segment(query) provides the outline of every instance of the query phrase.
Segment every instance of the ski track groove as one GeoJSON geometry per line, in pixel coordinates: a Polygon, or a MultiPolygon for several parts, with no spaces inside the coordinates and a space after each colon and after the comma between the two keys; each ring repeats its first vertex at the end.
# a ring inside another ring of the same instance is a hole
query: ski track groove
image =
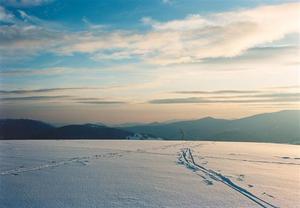
{"type": "MultiPolygon", "coordinates": [[[[195,171],[199,170],[210,177],[210,178],[214,180],[222,183],[232,189],[243,195],[257,204],[264,208],[271,208],[269,207],[276,208],[280,208],[256,196],[244,188],[243,187],[239,186],[233,182],[227,177],[213,170],[205,168],[205,167],[198,164],[194,161],[194,156],[193,158],[192,152],[190,148],[182,148],[180,152],[178,158],[178,163],[181,164],[185,165],[186,167],[195,171]]],[[[207,180],[209,181],[209,185],[212,185],[211,181],[207,180]]],[[[200,176],[203,178],[201,175],[200,176]]]]}

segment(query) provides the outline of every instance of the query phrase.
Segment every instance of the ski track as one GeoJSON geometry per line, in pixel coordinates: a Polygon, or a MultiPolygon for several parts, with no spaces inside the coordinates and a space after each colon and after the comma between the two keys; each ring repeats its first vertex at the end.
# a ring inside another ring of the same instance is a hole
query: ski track
{"type": "MultiPolygon", "coordinates": [[[[156,147],[141,149],[132,150],[110,149],[112,152],[101,154],[96,154],[91,156],[75,157],[58,161],[53,160],[37,166],[31,167],[25,167],[22,165],[17,168],[0,172],[0,176],[13,175],[18,175],[22,173],[57,167],[67,165],[74,163],[78,163],[85,166],[89,164],[90,160],[95,159],[100,159],[121,157],[127,154],[133,153],[138,154],[143,154],[162,155],[173,156],[176,154],[168,153],[164,153],[164,150],[171,148],[175,148],[182,147],[180,152],[178,156],[178,163],[184,165],[188,168],[193,170],[196,175],[202,178],[204,183],[207,185],[212,185],[216,182],[219,182],[234,190],[243,195],[254,202],[261,207],[266,208],[280,208],[264,200],[253,194],[246,189],[236,184],[230,180],[230,176],[225,176],[218,172],[214,170],[205,168],[205,167],[198,164],[194,161],[194,156],[193,156],[191,148],[195,148],[201,146],[208,144],[196,144],[190,141],[188,142],[183,142],[156,147]],[[205,174],[205,176],[201,174],[197,173],[198,170],[205,174]],[[163,152],[154,152],[157,150],[163,150],[163,152]],[[210,178],[205,177],[207,176],[210,178]]],[[[233,158],[210,156],[199,156],[195,156],[200,159],[210,158],[215,159],[231,160],[248,162],[261,163],[281,164],[286,165],[300,165],[299,163],[256,160],[239,159],[233,158]]],[[[275,197],[265,192],[261,194],[271,198],[275,198],[275,197]]],[[[245,175],[239,175],[238,180],[243,181],[245,175]]],[[[298,160],[299,158],[279,157],[282,159],[293,159],[298,160]]],[[[248,183],[247,187],[251,188],[254,186],[248,183]]],[[[208,162],[201,164],[204,165],[208,162]]],[[[212,144],[214,143],[207,143],[212,144]]]]}
{"type": "MultiPolygon", "coordinates": [[[[264,208],[278,208],[278,207],[256,196],[244,188],[238,185],[233,182],[227,177],[213,170],[205,168],[205,167],[200,165],[195,162],[190,148],[182,148],[180,152],[178,158],[178,163],[184,165],[188,168],[193,170],[196,174],[204,179],[204,182],[208,185],[213,185],[213,181],[221,182],[222,183],[232,189],[243,195],[254,202],[258,205],[264,208]],[[201,171],[211,179],[211,180],[207,179],[206,177],[199,174],[195,171],[201,171]]],[[[269,195],[264,192],[265,194],[263,195],[272,196],[270,195],[269,195]]]]}
{"type": "MultiPolygon", "coordinates": [[[[177,154],[165,153],[164,150],[174,148],[182,147],[186,149],[189,147],[194,148],[199,147],[205,145],[212,144],[214,143],[202,144],[196,144],[192,141],[179,142],[174,144],[169,144],[157,147],[148,148],[142,149],[131,150],[111,149],[106,149],[115,152],[111,152],[102,154],[97,154],[90,156],[75,157],[58,161],[53,160],[37,166],[31,167],[24,167],[24,165],[21,165],[17,168],[0,172],[0,176],[11,175],[18,175],[25,172],[35,171],[44,169],[57,167],[59,166],[66,165],[74,163],[78,163],[85,166],[89,164],[90,160],[95,159],[105,158],[120,157],[126,154],[134,153],[137,154],[163,155],[168,156],[173,156],[177,154]],[[163,150],[163,152],[154,152],[158,150],[163,150]]],[[[247,160],[230,158],[207,156],[202,157],[198,156],[200,158],[210,158],[217,159],[234,160],[250,162],[273,163],[279,164],[296,165],[300,165],[296,163],[282,162],[259,161],[253,160],[247,160]]],[[[204,182],[211,186],[212,182],[205,179],[204,182]]],[[[207,163],[201,163],[206,164],[207,163]]]]}

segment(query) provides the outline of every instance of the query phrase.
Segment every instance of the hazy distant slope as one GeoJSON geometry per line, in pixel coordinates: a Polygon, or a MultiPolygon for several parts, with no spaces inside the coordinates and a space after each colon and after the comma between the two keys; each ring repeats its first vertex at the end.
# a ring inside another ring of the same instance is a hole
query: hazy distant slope
{"type": "Polygon", "coordinates": [[[167,124],[154,123],[154,124],[129,127],[124,129],[135,132],[154,134],[155,135],[167,139],[179,139],[182,137],[181,130],[185,133],[185,139],[206,138],[213,134],[216,128],[220,129],[224,129],[226,124],[228,120],[220,119],[216,119],[209,117],[197,120],[185,121],[176,122],[167,124]]]}
{"type": "Polygon", "coordinates": [[[240,119],[234,120],[227,125],[226,130],[215,135],[215,138],[219,139],[223,138],[227,139],[238,140],[242,139],[251,141],[255,140],[256,141],[284,142],[291,143],[300,143],[300,111],[294,110],[289,111],[282,111],[274,113],[269,113],[256,115],[240,119]]]}
{"type": "Polygon", "coordinates": [[[283,111],[272,113],[261,114],[240,119],[232,120],[216,119],[209,117],[197,120],[176,122],[168,124],[159,124],[159,123],[147,125],[136,126],[125,128],[126,130],[144,133],[149,133],[167,139],[180,139],[181,137],[180,128],[185,132],[185,139],[200,140],[224,140],[247,141],[279,142],[282,143],[300,143],[300,111],[296,110],[290,110],[288,111],[283,111]]]}

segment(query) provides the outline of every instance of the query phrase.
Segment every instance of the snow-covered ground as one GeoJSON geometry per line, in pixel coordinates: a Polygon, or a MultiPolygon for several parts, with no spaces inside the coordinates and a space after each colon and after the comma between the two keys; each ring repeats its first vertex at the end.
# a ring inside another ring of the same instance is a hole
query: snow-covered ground
{"type": "Polygon", "coordinates": [[[300,207],[300,146],[292,145],[256,143],[165,141],[82,141],[0,141],[0,208],[40,208],[115,207],[204,207],[288,207],[293,208],[300,207]]]}

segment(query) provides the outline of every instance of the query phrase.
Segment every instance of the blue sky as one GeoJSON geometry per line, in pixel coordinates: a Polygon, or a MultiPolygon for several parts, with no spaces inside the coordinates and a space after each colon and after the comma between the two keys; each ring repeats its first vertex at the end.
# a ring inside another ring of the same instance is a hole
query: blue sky
{"type": "Polygon", "coordinates": [[[263,112],[299,108],[299,5],[298,1],[260,0],[187,0],[183,1],[175,0],[140,1],[134,0],[85,1],[79,0],[0,0],[0,55],[1,117],[27,117],[49,121],[66,122],[80,122],[101,121],[110,123],[133,122],[145,122],[213,116],[231,118],[263,112]],[[226,91],[225,95],[217,93],[226,91]]]}
{"type": "MultiPolygon", "coordinates": [[[[281,3],[284,1],[274,0],[265,1],[259,0],[230,0],[224,1],[218,0],[214,1],[208,0],[187,0],[183,1],[169,0],[164,1],[162,0],[115,0],[103,1],[91,0],[87,1],[77,0],[53,1],[32,1],[35,2],[41,2],[36,5],[28,3],[19,4],[9,3],[10,2],[23,2],[21,1],[6,1],[2,4],[15,13],[20,7],[24,11],[39,18],[50,21],[57,21],[72,27],[74,29],[84,27],[83,23],[80,23],[84,17],[97,24],[101,24],[108,25],[115,28],[133,28],[142,27],[141,20],[143,17],[148,16],[160,21],[169,21],[175,19],[180,19],[190,14],[206,14],[216,12],[222,12],[242,8],[254,7],[262,5],[281,3]]],[[[26,3],[31,1],[22,1],[26,3]]]]}

